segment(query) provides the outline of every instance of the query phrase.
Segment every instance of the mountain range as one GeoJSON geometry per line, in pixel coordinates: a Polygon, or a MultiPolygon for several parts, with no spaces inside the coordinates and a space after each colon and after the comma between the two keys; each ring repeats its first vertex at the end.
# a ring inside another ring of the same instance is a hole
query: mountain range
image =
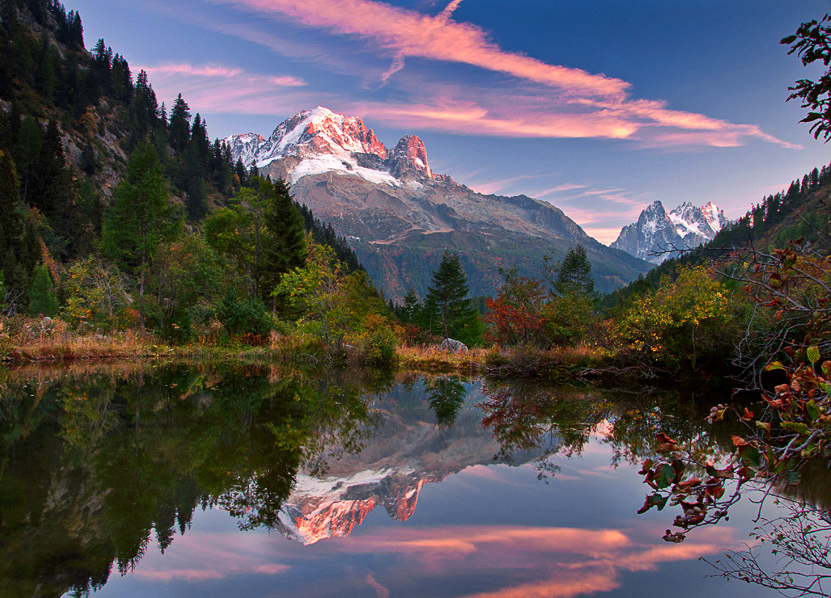
{"type": "Polygon", "coordinates": [[[716,235],[729,222],[721,209],[711,202],[700,208],[686,202],[667,213],[661,201],[655,201],[641,212],[637,222],[623,227],[617,240],[612,243],[611,247],[625,251],[632,255],[656,264],[660,264],[679,250],[693,249],[713,239],[716,235]]]}
{"type": "Polygon", "coordinates": [[[591,261],[598,291],[611,291],[650,269],[651,265],[622,251],[606,247],[587,235],[576,223],[551,204],[522,195],[512,197],[480,194],[431,169],[423,141],[415,135],[404,136],[393,148],[386,147],[359,117],[340,115],[322,107],[300,113],[279,124],[268,138],[251,132],[226,138],[233,160],[240,159],[247,168],[255,164],[260,173],[286,179],[296,200],[308,206],[320,220],[330,223],[339,235],[345,236],[372,278],[393,299],[401,299],[411,285],[423,296],[445,249],[458,250],[474,295],[492,295],[501,281],[498,267],[517,267],[523,275],[539,276],[544,253],[560,260],[570,248],[582,243],[591,261]]]}

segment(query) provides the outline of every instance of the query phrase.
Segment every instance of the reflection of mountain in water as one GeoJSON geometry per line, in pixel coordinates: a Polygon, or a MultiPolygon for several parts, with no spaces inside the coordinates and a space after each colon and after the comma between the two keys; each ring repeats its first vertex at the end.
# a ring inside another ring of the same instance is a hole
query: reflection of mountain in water
{"type": "Polygon", "coordinates": [[[306,476],[298,476],[296,489],[283,507],[278,528],[286,537],[297,540],[305,544],[312,544],[322,539],[347,536],[356,525],[360,525],[366,516],[381,504],[393,520],[406,521],[414,513],[420,490],[425,482],[441,481],[433,478],[413,479],[413,472],[399,473],[392,470],[371,471],[366,470],[345,478],[328,478],[321,480],[306,476]]]}
{"type": "MultiPolygon", "coordinates": [[[[408,392],[399,387],[397,396],[381,407],[382,422],[376,434],[359,454],[342,456],[330,464],[327,476],[320,477],[298,474],[293,492],[284,503],[278,528],[286,537],[309,545],[330,537],[345,537],[377,507],[382,506],[393,520],[406,521],[413,515],[423,484],[441,482],[446,477],[473,465],[493,463],[500,446],[491,433],[482,426],[482,412],[472,406],[481,399],[478,386],[468,387],[467,406],[456,415],[454,426],[446,428],[436,425],[436,417],[427,406],[423,384],[419,384],[408,392]]],[[[532,458],[529,454],[527,459],[515,459],[511,462],[523,462],[532,458]]]]}

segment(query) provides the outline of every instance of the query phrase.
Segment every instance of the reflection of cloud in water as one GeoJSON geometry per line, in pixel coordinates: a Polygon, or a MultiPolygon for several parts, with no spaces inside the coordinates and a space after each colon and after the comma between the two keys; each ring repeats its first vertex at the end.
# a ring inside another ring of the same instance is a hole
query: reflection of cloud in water
{"type": "MultiPolygon", "coordinates": [[[[396,558],[384,569],[376,569],[359,580],[382,598],[398,593],[417,580],[464,578],[481,574],[489,579],[487,591],[473,588],[466,598],[565,598],[615,590],[621,585],[621,573],[654,570],[662,563],[694,560],[701,556],[714,554],[735,543],[730,527],[704,529],[682,544],[666,544],[657,539],[661,533],[651,525],[632,530],[515,526],[453,526],[422,528],[385,528],[372,530],[358,538],[343,538],[319,547],[336,568],[339,557],[349,561],[360,554],[384,554],[407,558],[396,558]]],[[[248,534],[244,543],[237,533],[202,533],[194,531],[180,538],[164,559],[147,558],[139,566],[134,575],[153,581],[177,581],[194,582],[246,574],[289,575],[291,567],[273,561],[289,562],[311,556],[294,552],[295,545],[265,534],[248,534]],[[194,568],[193,562],[200,562],[201,568],[194,568]],[[178,566],[187,562],[188,568],[178,566]]]]}
{"type": "MultiPolygon", "coordinates": [[[[382,552],[406,555],[407,578],[414,579],[429,576],[463,576],[475,571],[485,571],[504,580],[505,586],[480,593],[470,593],[469,598],[568,597],[614,590],[620,586],[619,573],[653,570],[661,563],[696,559],[701,556],[719,552],[726,544],[734,544],[731,528],[709,529],[683,544],[640,544],[622,530],[588,530],[572,528],[490,526],[486,527],[462,526],[436,529],[399,529],[373,532],[361,538],[360,542],[348,540],[337,547],[340,552],[382,552]]],[[[657,530],[644,530],[650,538],[658,537],[657,530]]]]}
{"type": "Polygon", "coordinates": [[[230,533],[193,531],[180,536],[163,555],[155,550],[148,550],[147,555],[138,565],[133,572],[134,577],[150,581],[177,581],[196,582],[223,579],[231,576],[251,574],[270,575],[283,574],[290,570],[290,566],[274,562],[275,556],[271,538],[267,535],[257,534],[241,534],[236,530],[230,533]]]}
{"type": "Polygon", "coordinates": [[[211,569],[183,569],[147,570],[143,569],[133,572],[137,577],[155,581],[170,581],[174,580],[183,581],[204,581],[214,579],[222,579],[227,575],[223,572],[211,569]]]}

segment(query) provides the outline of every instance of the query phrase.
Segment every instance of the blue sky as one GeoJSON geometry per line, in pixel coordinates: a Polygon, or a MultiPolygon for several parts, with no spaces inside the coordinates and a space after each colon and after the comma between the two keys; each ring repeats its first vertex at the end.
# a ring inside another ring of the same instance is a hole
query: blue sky
{"type": "Polygon", "coordinates": [[[345,114],[361,116],[388,147],[405,134],[418,134],[425,142],[432,169],[484,193],[525,194],[551,202],[606,244],[650,202],[660,199],[669,209],[687,200],[699,206],[711,200],[735,218],[767,194],[783,189],[791,180],[831,160],[829,146],[810,137],[797,102],[786,103],[787,87],[799,78],[817,76],[777,42],[805,21],[831,10],[829,0],[699,0],[695,2],[622,0],[444,0],[170,0],[163,2],[140,0],[69,0],[66,8],[80,11],[89,48],[100,38],[127,58],[134,72],[144,67],[160,100],[170,104],[180,91],[193,110],[206,118],[212,138],[250,131],[268,135],[280,121],[319,104],[345,114]]]}

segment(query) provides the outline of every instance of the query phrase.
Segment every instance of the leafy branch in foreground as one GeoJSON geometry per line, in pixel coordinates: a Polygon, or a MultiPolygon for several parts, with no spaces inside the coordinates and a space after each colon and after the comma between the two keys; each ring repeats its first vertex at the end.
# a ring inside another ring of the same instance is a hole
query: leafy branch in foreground
{"type": "Polygon", "coordinates": [[[787,247],[766,252],[750,249],[734,254],[730,269],[720,273],[741,288],[748,299],[749,316],[744,337],[738,345],[736,361],[744,370],[745,378],[758,388],[764,370],[774,359],[787,360],[797,363],[805,357],[805,349],[815,345],[820,352],[831,352],[831,255],[824,255],[800,239],[788,243],[787,247]]]}
{"type": "Polygon", "coordinates": [[[661,510],[668,502],[683,507],[684,513],[673,524],[684,531],[667,533],[666,540],[682,541],[688,530],[699,525],[716,523],[726,516],[728,508],[739,499],[743,484],[752,480],[761,481],[769,488],[797,487],[806,463],[813,458],[828,458],[831,454],[831,361],[826,361],[821,365],[822,375],[816,373],[820,359],[819,348],[811,347],[806,352],[809,362],[790,369],[775,362],[770,369],[783,371],[789,382],[776,386],[773,393],[763,392],[761,410],[758,417],[747,407],[720,405],[713,407],[707,419],[709,423],[721,422],[729,411],[747,428],[744,436],[733,435],[734,452],[728,464],[720,469],[694,446],[682,446],[664,434],[658,434],[659,452],[668,456],[657,463],[646,459],[641,473],[655,492],[647,497],[641,513],[654,506],[661,510]],[[727,480],[736,484],[732,495],[724,499],[727,480]],[[696,472],[706,472],[705,479],[698,478],[696,472]]]}
{"type": "MultiPolygon", "coordinates": [[[[831,74],[827,70],[818,80],[800,79],[793,86],[788,88],[791,93],[787,100],[798,99],[802,101],[802,107],[809,110],[808,115],[799,122],[811,123],[810,131],[817,140],[821,135],[826,142],[831,138],[831,74]]],[[[820,60],[827,68],[831,62],[831,16],[827,14],[820,21],[814,20],[802,23],[795,34],[783,38],[780,43],[791,46],[788,54],[797,54],[801,59],[804,67],[820,60]]]]}

